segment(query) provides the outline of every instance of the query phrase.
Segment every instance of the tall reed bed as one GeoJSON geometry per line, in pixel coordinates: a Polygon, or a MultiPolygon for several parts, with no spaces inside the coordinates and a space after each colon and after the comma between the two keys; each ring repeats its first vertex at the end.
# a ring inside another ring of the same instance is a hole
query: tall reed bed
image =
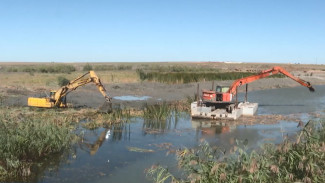
{"type": "Polygon", "coordinates": [[[26,111],[17,111],[7,108],[0,108],[0,181],[13,180],[16,178],[35,176],[36,172],[33,171],[42,165],[44,159],[48,159],[54,156],[62,154],[71,147],[72,140],[73,136],[70,132],[70,123],[68,117],[54,115],[52,112],[46,113],[33,112],[33,114],[27,114],[26,111]]]}
{"type": "Polygon", "coordinates": [[[204,142],[196,149],[185,149],[177,151],[178,165],[184,171],[185,175],[183,179],[176,177],[165,168],[161,166],[154,166],[149,169],[147,174],[153,181],[162,183],[167,181],[178,182],[240,182],[238,183],[247,182],[305,182],[309,183],[314,182],[325,182],[325,137],[324,120],[309,122],[298,135],[295,142],[285,140],[282,144],[278,145],[269,144],[257,151],[247,152],[245,148],[241,148],[236,146],[226,155],[223,149],[217,147],[213,147],[204,142]]]}
{"type": "Polygon", "coordinates": [[[143,117],[147,119],[163,120],[169,117],[171,113],[172,109],[172,106],[168,105],[165,101],[164,103],[152,105],[146,105],[143,111],[143,117]]]}
{"type": "Polygon", "coordinates": [[[144,108],[143,113],[144,122],[142,127],[144,134],[158,134],[163,133],[167,130],[174,129],[176,129],[177,126],[180,118],[183,118],[188,117],[187,112],[188,107],[186,106],[190,105],[185,100],[183,101],[178,101],[170,103],[165,102],[156,104],[154,105],[148,105],[144,108]]]}
{"type": "Polygon", "coordinates": [[[139,76],[142,81],[146,80],[151,81],[166,83],[186,83],[203,81],[222,80],[233,80],[249,76],[254,74],[256,73],[244,72],[227,72],[223,73],[211,72],[203,72],[199,73],[193,72],[171,72],[167,73],[155,72],[146,72],[139,70],[137,72],[139,76]]]}

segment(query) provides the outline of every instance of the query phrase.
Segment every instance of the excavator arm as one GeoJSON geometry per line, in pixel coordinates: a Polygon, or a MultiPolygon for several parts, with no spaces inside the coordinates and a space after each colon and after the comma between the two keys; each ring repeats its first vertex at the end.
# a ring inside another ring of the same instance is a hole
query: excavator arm
{"type": "Polygon", "coordinates": [[[225,93],[229,93],[233,95],[233,96],[236,95],[236,88],[242,85],[258,80],[275,74],[281,73],[285,75],[295,81],[308,88],[312,92],[316,91],[314,89],[309,82],[303,80],[294,76],[287,71],[281,67],[277,66],[276,66],[271,69],[263,71],[259,74],[251,76],[246,77],[241,79],[236,80],[230,87],[228,91],[225,93]]]}
{"type": "Polygon", "coordinates": [[[52,99],[55,101],[55,106],[60,106],[62,102],[62,100],[66,95],[72,91],[76,90],[79,87],[87,84],[92,82],[96,85],[98,89],[105,98],[107,102],[111,102],[111,98],[107,93],[105,88],[102,84],[99,78],[94,71],[90,71],[86,73],[71,81],[66,85],[62,87],[55,92],[55,94],[52,99]],[[84,78],[84,77],[89,74],[89,78],[84,78]]]}

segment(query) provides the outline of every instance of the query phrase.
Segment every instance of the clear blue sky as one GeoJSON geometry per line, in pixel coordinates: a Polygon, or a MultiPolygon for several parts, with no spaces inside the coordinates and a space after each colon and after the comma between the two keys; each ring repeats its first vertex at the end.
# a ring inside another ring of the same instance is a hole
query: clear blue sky
{"type": "Polygon", "coordinates": [[[212,0],[110,0],[103,1],[86,0],[0,0],[0,61],[10,61],[69,62],[158,61],[228,61],[251,62],[292,62],[325,64],[325,0],[258,0],[254,1],[212,0]]]}

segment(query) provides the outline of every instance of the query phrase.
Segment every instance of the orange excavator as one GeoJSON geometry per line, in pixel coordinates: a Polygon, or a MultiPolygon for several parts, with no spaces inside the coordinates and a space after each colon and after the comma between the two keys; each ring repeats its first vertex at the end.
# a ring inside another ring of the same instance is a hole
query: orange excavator
{"type": "Polygon", "coordinates": [[[217,86],[215,91],[211,90],[202,90],[202,100],[206,105],[207,106],[213,106],[217,108],[226,108],[230,113],[234,106],[232,101],[234,97],[237,93],[237,88],[245,84],[251,83],[252,82],[272,75],[281,73],[282,74],[290,78],[304,86],[306,87],[312,92],[316,91],[314,89],[309,82],[303,80],[294,76],[287,71],[281,67],[277,66],[276,66],[271,69],[263,71],[260,73],[256,75],[249,76],[244,78],[238,79],[235,81],[233,83],[230,87],[227,87],[217,86]]]}

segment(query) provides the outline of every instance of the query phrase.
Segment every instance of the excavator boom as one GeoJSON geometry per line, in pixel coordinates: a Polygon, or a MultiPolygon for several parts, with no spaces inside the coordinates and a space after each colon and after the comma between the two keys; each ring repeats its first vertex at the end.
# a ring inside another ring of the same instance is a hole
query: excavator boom
{"type": "Polygon", "coordinates": [[[285,75],[295,81],[308,88],[312,92],[316,91],[314,89],[309,82],[303,80],[294,76],[287,71],[281,67],[277,66],[276,66],[271,69],[263,71],[259,74],[242,78],[237,80],[232,84],[227,92],[233,95],[236,95],[236,88],[242,85],[247,84],[254,81],[270,76],[276,74],[281,73],[285,75]]]}

